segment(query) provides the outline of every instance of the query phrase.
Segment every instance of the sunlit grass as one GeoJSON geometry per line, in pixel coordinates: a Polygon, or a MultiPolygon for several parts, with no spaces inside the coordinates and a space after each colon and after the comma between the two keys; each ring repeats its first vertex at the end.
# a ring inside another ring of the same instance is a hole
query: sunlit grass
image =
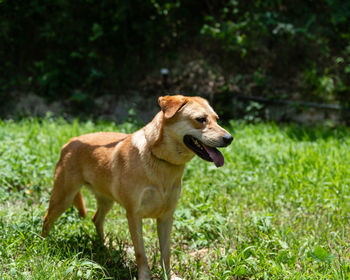
{"type": "MultiPolygon", "coordinates": [[[[177,274],[186,279],[348,279],[350,274],[350,131],[345,128],[306,128],[293,125],[255,124],[232,122],[229,128],[236,139],[231,146],[223,150],[225,157],[225,166],[218,169],[213,165],[196,158],[186,167],[182,193],[176,213],[172,239],[172,266],[177,274]]],[[[75,209],[71,208],[57,222],[48,239],[39,238],[42,217],[47,207],[54,169],[61,147],[70,137],[94,131],[117,131],[130,132],[136,129],[135,125],[127,123],[117,126],[112,123],[99,123],[47,119],[27,119],[17,122],[0,122],[0,279],[47,279],[49,274],[51,279],[131,279],[136,276],[136,268],[124,210],[116,205],[107,217],[106,228],[108,239],[106,247],[96,238],[94,227],[90,219],[95,209],[95,200],[88,191],[84,191],[88,212],[88,219],[80,219],[75,209]]],[[[146,248],[153,274],[162,279],[154,220],[146,220],[144,232],[146,248]]]]}

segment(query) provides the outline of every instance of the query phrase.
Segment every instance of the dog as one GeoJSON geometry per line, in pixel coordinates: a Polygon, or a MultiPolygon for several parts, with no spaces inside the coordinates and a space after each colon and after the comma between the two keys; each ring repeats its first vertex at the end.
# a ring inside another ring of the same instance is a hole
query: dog
{"type": "Polygon", "coordinates": [[[173,220],[173,214],[180,194],[184,169],[186,164],[196,155],[205,160],[214,163],[218,168],[224,164],[224,157],[217,148],[229,146],[234,137],[217,123],[218,116],[206,100],[200,97],[187,97],[180,95],[166,96],[159,97],[158,102],[161,109],[151,122],[139,130],[131,134],[127,134],[111,132],[102,132],[87,134],[73,138],[62,148],[60,158],[56,166],[53,187],[48,209],[43,221],[41,236],[47,236],[54,222],[72,203],[78,209],[80,216],[85,217],[86,213],[85,203],[81,191],[82,185],[86,185],[94,194],[97,200],[97,210],[92,218],[99,236],[104,239],[104,232],[103,227],[106,215],[116,201],[125,208],[132,241],[134,246],[138,273],[138,279],[143,280],[151,277],[145,252],[142,234],[142,218],[157,218],[157,231],[159,239],[162,263],[169,278],[171,277],[170,256],[170,237],[173,220]]]}

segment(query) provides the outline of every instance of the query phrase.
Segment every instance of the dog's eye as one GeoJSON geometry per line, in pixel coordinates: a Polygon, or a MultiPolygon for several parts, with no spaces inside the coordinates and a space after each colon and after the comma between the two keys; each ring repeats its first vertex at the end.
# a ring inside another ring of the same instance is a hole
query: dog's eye
{"type": "Polygon", "coordinates": [[[206,117],[198,117],[200,118],[196,118],[196,122],[197,121],[200,123],[204,123],[208,120],[207,119],[206,117]]]}

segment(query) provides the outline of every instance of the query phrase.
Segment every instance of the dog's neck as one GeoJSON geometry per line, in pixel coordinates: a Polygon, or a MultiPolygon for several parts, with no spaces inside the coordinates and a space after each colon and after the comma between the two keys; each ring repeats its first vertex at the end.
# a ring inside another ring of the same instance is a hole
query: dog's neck
{"type": "Polygon", "coordinates": [[[159,160],[161,160],[173,165],[183,165],[192,159],[194,155],[191,151],[188,150],[182,141],[177,140],[173,139],[169,133],[167,133],[167,127],[166,127],[163,113],[161,110],[154,118],[149,124],[145,126],[144,130],[145,136],[150,147],[150,151],[151,155],[159,160]]]}

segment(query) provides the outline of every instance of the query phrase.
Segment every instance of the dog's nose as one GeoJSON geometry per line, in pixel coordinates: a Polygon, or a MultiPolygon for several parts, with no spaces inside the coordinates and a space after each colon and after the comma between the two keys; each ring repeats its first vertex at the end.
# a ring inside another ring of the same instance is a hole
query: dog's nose
{"type": "Polygon", "coordinates": [[[223,141],[225,145],[229,145],[233,140],[233,138],[231,134],[228,133],[223,136],[223,141]]]}

